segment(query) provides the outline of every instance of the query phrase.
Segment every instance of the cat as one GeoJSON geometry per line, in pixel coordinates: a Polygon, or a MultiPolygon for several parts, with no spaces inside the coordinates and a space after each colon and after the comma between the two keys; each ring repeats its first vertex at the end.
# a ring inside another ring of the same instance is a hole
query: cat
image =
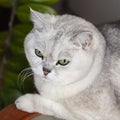
{"type": "Polygon", "coordinates": [[[27,58],[34,74],[34,82],[39,94],[27,94],[20,97],[15,101],[15,103],[18,109],[32,113],[33,112],[38,112],[44,115],[54,116],[54,117],[67,120],[120,120],[120,110],[119,106],[120,98],[120,38],[120,29],[115,27],[114,28],[108,25],[104,26],[101,30],[101,32],[91,23],[82,18],[76,16],[70,15],[55,15],[43,14],[32,9],[31,10],[31,18],[34,26],[30,33],[26,36],[24,44],[25,52],[27,58]]]}

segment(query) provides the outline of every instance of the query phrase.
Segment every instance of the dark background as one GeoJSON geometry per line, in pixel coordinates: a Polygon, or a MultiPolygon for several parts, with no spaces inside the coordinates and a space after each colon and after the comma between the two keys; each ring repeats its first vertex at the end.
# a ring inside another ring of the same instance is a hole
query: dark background
{"type": "MultiPolygon", "coordinates": [[[[84,18],[90,21],[95,24],[99,24],[111,22],[120,20],[120,0],[58,0],[60,1],[56,4],[52,6],[58,13],[59,14],[71,14],[79,16],[84,18]]],[[[10,9],[5,9],[0,7],[0,30],[2,30],[7,29],[8,25],[8,23],[10,15],[10,9]]]]}
{"type": "Polygon", "coordinates": [[[79,16],[84,18],[90,21],[95,24],[100,24],[105,23],[112,22],[120,20],[120,0],[60,0],[57,4],[53,6],[58,12],[59,14],[63,14],[67,13],[79,16]]]}

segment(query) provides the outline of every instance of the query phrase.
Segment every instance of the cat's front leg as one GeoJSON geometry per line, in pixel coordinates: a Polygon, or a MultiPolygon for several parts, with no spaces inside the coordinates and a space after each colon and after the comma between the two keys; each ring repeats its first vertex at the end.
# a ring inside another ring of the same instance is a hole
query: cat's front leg
{"type": "Polygon", "coordinates": [[[37,112],[47,115],[53,115],[53,113],[49,107],[50,107],[50,104],[48,100],[47,102],[44,98],[37,94],[27,94],[25,95],[24,95],[18,98],[15,102],[17,108],[23,111],[29,112],[30,113],[37,112]]]}
{"type": "Polygon", "coordinates": [[[15,102],[17,108],[24,111],[32,113],[33,112],[38,112],[42,114],[47,115],[53,116],[63,119],[71,120],[75,120],[75,118],[73,118],[72,114],[71,114],[59,103],[57,103],[51,100],[47,99],[43,97],[38,94],[26,94],[26,95],[19,97],[15,102]]]}

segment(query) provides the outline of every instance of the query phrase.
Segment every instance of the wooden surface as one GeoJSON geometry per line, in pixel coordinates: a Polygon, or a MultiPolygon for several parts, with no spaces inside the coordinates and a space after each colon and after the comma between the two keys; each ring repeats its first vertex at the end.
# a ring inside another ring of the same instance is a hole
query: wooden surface
{"type": "Polygon", "coordinates": [[[9,106],[5,108],[0,111],[0,120],[30,120],[35,117],[41,115],[38,113],[29,113],[21,111],[16,108],[15,104],[13,104],[9,105],[9,106]]]}

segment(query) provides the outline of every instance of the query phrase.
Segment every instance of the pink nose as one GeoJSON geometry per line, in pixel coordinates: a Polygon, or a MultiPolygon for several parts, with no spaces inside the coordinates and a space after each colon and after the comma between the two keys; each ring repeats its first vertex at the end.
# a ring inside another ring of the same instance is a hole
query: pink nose
{"type": "Polygon", "coordinates": [[[48,69],[43,67],[43,72],[46,77],[48,74],[48,73],[52,72],[48,69]]]}

